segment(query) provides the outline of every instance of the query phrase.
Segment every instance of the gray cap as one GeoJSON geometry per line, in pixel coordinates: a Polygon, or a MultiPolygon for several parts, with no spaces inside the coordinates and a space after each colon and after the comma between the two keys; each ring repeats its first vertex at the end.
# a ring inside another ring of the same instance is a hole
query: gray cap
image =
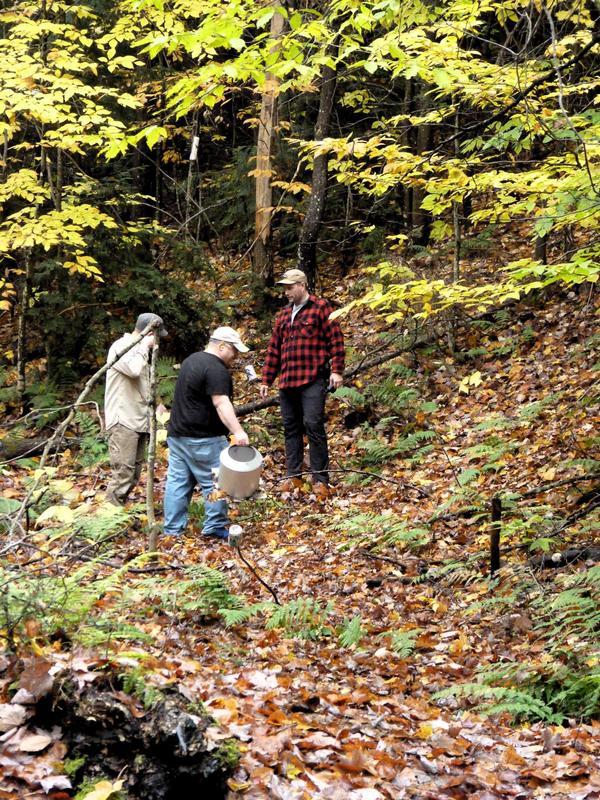
{"type": "Polygon", "coordinates": [[[167,336],[167,330],[165,329],[163,319],[154,313],[147,312],[139,315],[136,322],[135,329],[136,331],[141,332],[153,323],[158,323],[161,325],[158,329],[159,336],[163,337],[167,336]]]}

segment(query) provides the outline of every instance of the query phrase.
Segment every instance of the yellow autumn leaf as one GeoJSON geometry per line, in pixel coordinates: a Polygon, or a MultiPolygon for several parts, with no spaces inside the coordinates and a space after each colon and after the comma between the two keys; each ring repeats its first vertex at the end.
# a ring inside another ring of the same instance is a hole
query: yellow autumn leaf
{"type": "Polygon", "coordinates": [[[445,613],[448,608],[447,604],[432,597],[429,601],[431,607],[434,613],[445,613]]]}
{"type": "Polygon", "coordinates": [[[456,639],[450,644],[449,649],[450,654],[454,656],[461,654],[465,650],[470,649],[468,638],[465,633],[461,632],[458,638],[456,639]]]}
{"type": "Polygon", "coordinates": [[[417,731],[416,732],[416,736],[421,739],[426,739],[430,738],[433,733],[433,728],[431,723],[427,723],[423,722],[425,723],[421,723],[417,731]]]}
{"type": "Polygon", "coordinates": [[[469,394],[471,387],[475,387],[480,385],[482,383],[483,379],[480,371],[476,371],[462,379],[459,385],[459,392],[469,394]]]}
{"type": "Polygon", "coordinates": [[[73,522],[74,516],[74,511],[67,506],[61,505],[55,505],[49,507],[39,515],[36,521],[37,526],[51,520],[69,524],[73,522]]]}
{"type": "Polygon", "coordinates": [[[114,794],[115,794],[121,790],[123,786],[123,780],[118,780],[114,782],[103,780],[96,784],[92,791],[84,796],[84,800],[107,800],[114,794]]]}
{"type": "MultiPolygon", "coordinates": [[[[236,781],[232,779],[228,779],[227,782],[228,787],[233,791],[238,792],[242,792],[250,787],[250,783],[246,782],[236,781]]],[[[85,800],[89,800],[86,797],[85,800]]]]}
{"type": "Polygon", "coordinates": [[[542,468],[538,470],[539,476],[545,480],[551,481],[555,479],[556,474],[556,470],[553,466],[548,468],[542,468]]]}

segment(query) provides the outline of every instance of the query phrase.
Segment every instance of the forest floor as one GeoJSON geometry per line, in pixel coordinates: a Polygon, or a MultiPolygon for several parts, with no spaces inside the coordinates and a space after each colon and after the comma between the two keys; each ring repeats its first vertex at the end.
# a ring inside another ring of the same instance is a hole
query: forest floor
{"type": "MultiPolygon", "coordinates": [[[[144,682],[159,689],[175,685],[188,697],[202,702],[216,723],[208,732],[215,742],[232,735],[240,741],[241,761],[228,782],[228,799],[351,800],[465,798],[600,798],[600,722],[571,718],[515,723],[506,711],[487,718],[456,696],[434,697],[435,692],[475,680],[478,669],[501,662],[521,664],[524,680],[549,658],[553,633],[543,626],[544,605],[561,589],[566,578],[590,567],[589,561],[559,569],[533,568],[528,557],[575,543],[600,544],[598,508],[583,514],[580,499],[593,483],[560,483],[586,474],[599,433],[599,294],[588,290],[549,297],[543,304],[519,304],[458,332],[455,354],[438,347],[423,348],[357,377],[354,393],[328,402],[333,485],[329,496],[316,498],[308,482],[283,491],[284,460],[278,409],[259,411],[244,421],[252,441],[266,455],[263,497],[233,505],[232,515],[245,531],[240,550],[201,537],[198,522],[183,540],[160,539],[159,574],[126,573],[127,590],[108,592],[94,604],[91,617],[118,607],[122,619],[147,637],[142,643],[115,638],[100,651],[84,641],[68,654],[59,640],[38,644],[37,657],[66,664],[72,658],[92,671],[99,662],[144,670],[144,682]],[[218,615],[197,612],[175,588],[197,564],[219,570],[245,606],[277,600],[282,606],[297,601],[274,627],[272,607],[228,627],[218,615]],[[503,497],[502,565],[492,581],[489,576],[490,502],[494,496],[503,497]],[[155,581],[157,600],[141,604],[135,600],[138,583],[149,597],[148,581],[155,581]],[[349,429],[351,404],[369,419],[349,429]]],[[[53,477],[68,482],[67,502],[96,514],[108,472],[106,465],[74,474],[67,457],[53,477]]],[[[390,327],[361,313],[342,321],[354,359],[378,346],[390,327]]],[[[110,558],[127,567],[147,549],[139,523],[111,543],[110,558]]],[[[65,553],[60,520],[48,520],[34,536],[35,545],[53,559],[65,553]]],[[[157,495],[162,497],[168,453],[159,447],[157,495]]],[[[9,478],[9,496],[19,496],[24,469],[9,478]]],[[[581,641],[575,632],[567,644],[576,653],[581,641]]],[[[26,561],[32,552],[23,546],[14,559],[26,561]]],[[[251,400],[253,389],[247,386],[238,402],[251,400]]],[[[142,487],[134,499],[143,503],[142,487]]]]}

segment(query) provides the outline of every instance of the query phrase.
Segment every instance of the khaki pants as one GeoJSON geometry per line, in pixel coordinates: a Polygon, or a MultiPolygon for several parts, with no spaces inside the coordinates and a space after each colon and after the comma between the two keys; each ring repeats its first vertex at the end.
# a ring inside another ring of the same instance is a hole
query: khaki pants
{"type": "Polygon", "coordinates": [[[149,437],[148,433],[142,433],[131,430],[120,424],[116,424],[109,429],[108,434],[109,453],[112,472],[112,476],[106,491],[106,499],[116,505],[123,505],[126,501],[129,494],[139,480],[143,464],[145,460],[145,450],[149,437]]]}

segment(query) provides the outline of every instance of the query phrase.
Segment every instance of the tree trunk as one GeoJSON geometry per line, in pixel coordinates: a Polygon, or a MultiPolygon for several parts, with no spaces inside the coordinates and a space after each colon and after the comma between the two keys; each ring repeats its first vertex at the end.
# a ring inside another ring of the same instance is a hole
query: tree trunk
{"type": "Polygon", "coordinates": [[[148,546],[150,552],[155,552],[157,545],[159,527],[156,522],[154,507],[154,478],[157,432],[156,406],[157,386],[157,374],[156,370],[159,351],[159,337],[157,332],[154,337],[155,343],[151,355],[149,398],[149,406],[150,418],[147,463],[146,506],[149,542],[148,546]]]}
{"type": "Polygon", "coordinates": [[[193,192],[194,174],[194,167],[197,163],[197,152],[199,143],[198,132],[198,127],[199,123],[198,116],[196,112],[192,125],[192,133],[188,163],[188,171],[186,185],[185,208],[185,225],[186,233],[190,236],[190,223],[192,216],[193,192]]]}
{"type": "Polygon", "coordinates": [[[28,249],[26,256],[26,267],[22,285],[20,312],[18,319],[16,356],[17,376],[17,391],[22,415],[28,411],[28,405],[25,394],[26,388],[26,346],[27,324],[27,312],[29,305],[29,301],[31,288],[32,270],[32,256],[28,249]]]}
{"type": "MultiPolygon", "coordinates": [[[[277,101],[280,81],[267,71],[262,98],[257,143],[255,198],[255,238],[252,254],[252,259],[255,273],[264,285],[273,285],[273,269],[270,253],[270,248],[272,209],[271,162],[271,152],[277,117],[277,101]]],[[[275,53],[279,46],[278,40],[284,28],[284,17],[276,12],[271,19],[270,36],[273,42],[270,52],[275,53]]]]}
{"type": "MultiPolygon", "coordinates": [[[[403,181],[402,188],[402,212],[404,225],[409,228],[411,224],[412,198],[413,191],[411,186],[407,183],[403,181]]],[[[404,102],[403,111],[407,114],[411,113],[412,109],[412,79],[405,79],[404,94],[404,102]]],[[[402,132],[400,140],[401,145],[408,150],[411,150],[410,131],[409,123],[405,123],[402,132]]]]}
{"type": "MultiPolygon", "coordinates": [[[[431,213],[421,208],[421,204],[425,193],[423,189],[419,187],[414,187],[412,195],[412,210],[411,217],[413,226],[420,229],[417,238],[418,243],[423,246],[427,245],[429,239],[431,223],[431,213]]],[[[420,125],[417,132],[416,153],[419,155],[431,149],[432,131],[432,125],[420,125]]]]}
{"type": "MultiPolygon", "coordinates": [[[[326,196],[328,172],[328,155],[317,155],[314,159],[311,193],[300,236],[298,251],[297,267],[307,275],[309,286],[314,286],[317,272],[316,251],[319,230],[323,216],[326,196]]],[[[336,71],[328,65],[323,66],[319,109],[315,131],[315,140],[319,141],[325,138],[328,134],[333,107],[336,85],[336,71]]],[[[332,47],[337,48],[337,44],[332,47]]]]}
{"type": "Polygon", "coordinates": [[[547,264],[547,246],[548,238],[546,234],[544,236],[536,238],[535,242],[535,246],[534,257],[536,261],[539,261],[543,264],[547,264]]]}

